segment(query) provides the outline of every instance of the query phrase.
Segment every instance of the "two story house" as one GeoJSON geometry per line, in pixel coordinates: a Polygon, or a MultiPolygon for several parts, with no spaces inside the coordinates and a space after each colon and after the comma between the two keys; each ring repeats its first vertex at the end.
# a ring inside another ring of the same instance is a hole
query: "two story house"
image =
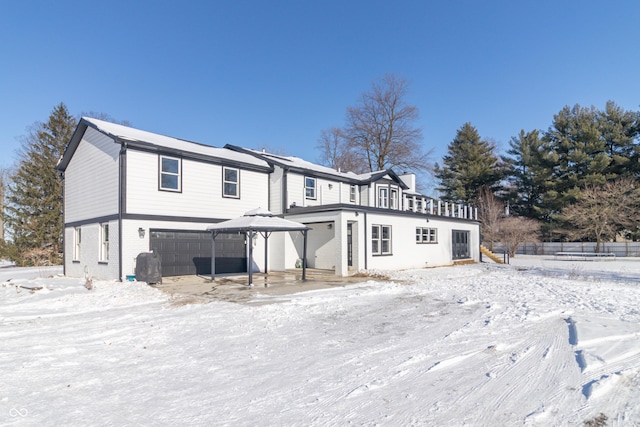
{"type": "Polygon", "coordinates": [[[207,226],[237,217],[257,208],[267,209],[276,215],[308,226],[307,267],[332,270],[341,277],[363,269],[397,269],[447,265],[463,259],[479,260],[479,227],[476,210],[469,206],[447,204],[416,193],[414,174],[398,175],[392,170],[361,174],[336,170],[289,156],[281,156],[231,145],[220,148],[182,140],[90,118],[82,118],[58,166],[64,180],[64,267],[66,275],[122,280],[134,272],[138,253],[155,250],[161,258],[163,276],[210,274],[212,247],[215,243],[215,273],[230,273],[289,269],[299,265],[304,250],[300,232],[275,233],[268,240],[268,265],[264,265],[264,247],[255,241],[248,242],[245,234],[226,234],[213,240],[207,226]],[[248,261],[248,245],[252,245],[253,259],[248,261]]]}

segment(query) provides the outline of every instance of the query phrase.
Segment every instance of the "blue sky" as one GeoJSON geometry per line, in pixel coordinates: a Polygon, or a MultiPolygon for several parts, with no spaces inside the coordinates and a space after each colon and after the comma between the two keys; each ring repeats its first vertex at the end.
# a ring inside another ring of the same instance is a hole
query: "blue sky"
{"type": "Polygon", "coordinates": [[[53,107],[63,101],[73,115],[89,111],[103,112],[145,130],[217,146],[229,143],[251,148],[269,147],[315,162],[320,157],[315,147],[321,130],[343,124],[346,108],[356,104],[360,95],[387,72],[411,81],[408,102],[419,108],[425,149],[433,149],[433,161],[439,161],[459,128],[467,121],[476,127],[483,138],[492,138],[503,149],[520,130],[547,129],[561,107],[577,104],[602,108],[611,99],[626,110],[640,110],[640,1],[559,0],[513,1],[404,1],[349,0],[295,1],[70,1],[0,0],[0,168],[12,164],[20,137],[34,121],[46,121],[53,107]]]}

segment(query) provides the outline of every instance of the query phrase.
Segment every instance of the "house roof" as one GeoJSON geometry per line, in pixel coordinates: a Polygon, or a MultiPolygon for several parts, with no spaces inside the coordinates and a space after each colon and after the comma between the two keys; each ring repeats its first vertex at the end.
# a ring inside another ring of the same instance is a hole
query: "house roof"
{"type": "Polygon", "coordinates": [[[266,232],[275,231],[300,231],[307,230],[308,227],[300,223],[273,216],[271,212],[261,208],[246,212],[243,216],[225,221],[209,226],[206,230],[219,233],[228,232],[235,232],[258,231],[266,232]]]}
{"type": "Polygon", "coordinates": [[[361,174],[357,174],[351,171],[345,172],[321,165],[310,162],[294,156],[290,156],[278,155],[257,150],[249,149],[227,144],[224,148],[253,155],[266,161],[284,168],[300,172],[338,180],[355,184],[364,184],[376,181],[386,177],[396,181],[404,188],[408,188],[404,182],[390,169],[361,174]]]}
{"type": "Polygon", "coordinates": [[[77,127],[58,166],[59,169],[64,171],[88,127],[92,128],[112,138],[114,142],[123,143],[129,146],[155,151],[162,151],[186,157],[200,158],[206,160],[217,159],[250,166],[267,170],[271,169],[270,165],[265,161],[245,153],[194,142],[158,134],[96,119],[83,117],[77,127]]]}

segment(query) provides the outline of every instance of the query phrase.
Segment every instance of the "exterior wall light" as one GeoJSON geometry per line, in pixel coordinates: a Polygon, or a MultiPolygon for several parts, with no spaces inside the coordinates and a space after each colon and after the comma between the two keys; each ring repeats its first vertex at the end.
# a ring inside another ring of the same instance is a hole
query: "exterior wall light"
{"type": "Polygon", "coordinates": [[[145,237],[145,229],[141,227],[139,227],[138,230],[138,234],[141,239],[145,237]]]}

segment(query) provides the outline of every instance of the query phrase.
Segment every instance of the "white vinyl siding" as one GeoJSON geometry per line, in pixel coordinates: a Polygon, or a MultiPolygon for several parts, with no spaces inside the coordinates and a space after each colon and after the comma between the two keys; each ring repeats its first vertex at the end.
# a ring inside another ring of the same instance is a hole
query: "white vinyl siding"
{"type": "Polygon", "coordinates": [[[239,188],[240,178],[240,172],[238,168],[223,167],[223,197],[240,198],[239,188]]]}
{"type": "Polygon", "coordinates": [[[181,191],[181,177],[182,163],[181,159],[161,155],[159,158],[159,189],[167,191],[175,191],[177,192],[181,191]]]}
{"type": "Polygon", "coordinates": [[[92,218],[103,217],[117,214],[118,210],[119,164],[119,153],[121,146],[108,137],[88,127],[82,140],[79,144],[65,172],[64,178],[65,192],[65,221],[68,223],[92,218]]]}
{"type": "Polygon", "coordinates": [[[130,148],[127,152],[127,175],[126,208],[128,214],[213,218],[224,218],[228,219],[241,216],[246,212],[257,207],[265,207],[269,205],[269,178],[267,173],[240,169],[241,177],[239,184],[239,193],[243,199],[231,200],[222,196],[223,177],[222,166],[188,159],[182,159],[182,192],[158,191],[157,174],[157,155],[136,150],[130,148]]]}

